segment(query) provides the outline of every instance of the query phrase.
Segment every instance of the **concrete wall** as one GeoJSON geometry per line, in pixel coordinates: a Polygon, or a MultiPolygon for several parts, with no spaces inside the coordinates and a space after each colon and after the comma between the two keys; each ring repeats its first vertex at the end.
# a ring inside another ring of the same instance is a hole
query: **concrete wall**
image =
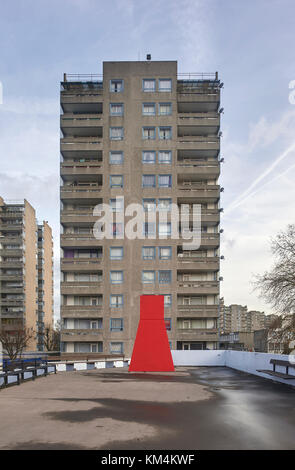
{"type": "MultiPolygon", "coordinates": [[[[272,370],[272,366],[270,363],[270,359],[290,360],[290,356],[284,355],[265,353],[259,353],[227,350],[227,351],[220,350],[208,351],[172,351],[173,362],[175,366],[224,366],[262,377],[279,382],[295,386],[295,380],[286,380],[256,371],[259,370],[272,370]]],[[[276,366],[276,371],[285,373],[285,367],[276,366]]],[[[295,377],[295,369],[289,368],[289,374],[295,377]]],[[[293,355],[294,362],[295,364],[295,359],[293,355]]]]}

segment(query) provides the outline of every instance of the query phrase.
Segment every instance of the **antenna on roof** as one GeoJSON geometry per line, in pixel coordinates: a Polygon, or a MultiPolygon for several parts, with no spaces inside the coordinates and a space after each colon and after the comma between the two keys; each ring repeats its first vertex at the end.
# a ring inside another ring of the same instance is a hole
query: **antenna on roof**
{"type": "Polygon", "coordinates": [[[146,60],[150,61],[151,59],[151,54],[147,54],[146,56],[146,60]]]}

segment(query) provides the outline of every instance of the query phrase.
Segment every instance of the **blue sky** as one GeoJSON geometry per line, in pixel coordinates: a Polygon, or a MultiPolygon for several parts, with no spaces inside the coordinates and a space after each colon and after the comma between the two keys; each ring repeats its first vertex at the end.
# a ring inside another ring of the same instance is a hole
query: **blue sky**
{"type": "Polygon", "coordinates": [[[222,94],[223,118],[222,156],[225,160],[221,182],[225,189],[222,200],[224,211],[221,225],[224,230],[221,253],[225,256],[221,273],[224,279],[220,288],[226,304],[235,303],[247,304],[250,309],[272,310],[252,290],[250,283],[253,273],[262,272],[272,265],[269,247],[270,237],[294,221],[295,178],[294,144],[295,106],[289,102],[289,82],[295,79],[294,38],[294,25],[295,4],[293,0],[201,0],[151,0],[147,2],[140,0],[16,0],[7,3],[2,0],[0,4],[0,80],[3,85],[3,103],[0,107],[0,193],[5,199],[27,198],[37,210],[39,220],[46,219],[54,229],[56,268],[58,273],[58,258],[59,206],[58,197],[59,177],[59,84],[64,73],[101,73],[103,60],[136,60],[145,58],[146,53],[151,53],[154,60],[178,60],[178,72],[218,72],[225,86],[222,94]]]}

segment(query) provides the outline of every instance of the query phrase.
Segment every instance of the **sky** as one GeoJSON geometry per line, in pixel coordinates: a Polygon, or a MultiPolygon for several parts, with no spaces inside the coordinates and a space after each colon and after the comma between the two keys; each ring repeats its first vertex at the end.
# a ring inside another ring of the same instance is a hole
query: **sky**
{"type": "Polygon", "coordinates": [[[6,199],[27,199],[35,208],[40,221],[47,220],[53,229],[55,246],[55,290],[56,316],[58,314],[59,264],[59,85],[64,73],[102,73],[102,61],[143,60],[149,52],[154,60],[178,60],[178,73],[217,72],[224,85],[222,92],[222,121],[221,156],[225,161],[222,165],[221,184],[224,188],[221,205],[224,209],[221,221],[222,230],[221,253],[225,259],[221,261],[221,293],[227,305],[234,303],[247,305],[249,310],[262,310],[272,314],[271,306],[266,304],[253,289],[253,276],[271,268],[273,260],[270,250],[270,239],[294,221],[295,181],[295,106],[289,98],[291,81],[295,80],[294,31],[295,0],[155,0],[147,2],[140,0],[15,0],[10,2],[0,0],[0,80],[3,90],[3,102],[0,106],[0,194],[6,199]]]}

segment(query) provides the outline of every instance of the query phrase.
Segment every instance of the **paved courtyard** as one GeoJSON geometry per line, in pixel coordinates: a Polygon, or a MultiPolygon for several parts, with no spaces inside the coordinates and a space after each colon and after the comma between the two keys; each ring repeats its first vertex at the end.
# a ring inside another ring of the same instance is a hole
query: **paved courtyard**
{"type": "Polygon", "coordinates": [[[179,368],[173,373],[128,373],[127,369],[110,369],[60,373],[1,390],[0,395],[0,449],[176,449],[295,449],[295,389],[290,387],[223,367],[200,367],[196,368],[179,368]]]}

